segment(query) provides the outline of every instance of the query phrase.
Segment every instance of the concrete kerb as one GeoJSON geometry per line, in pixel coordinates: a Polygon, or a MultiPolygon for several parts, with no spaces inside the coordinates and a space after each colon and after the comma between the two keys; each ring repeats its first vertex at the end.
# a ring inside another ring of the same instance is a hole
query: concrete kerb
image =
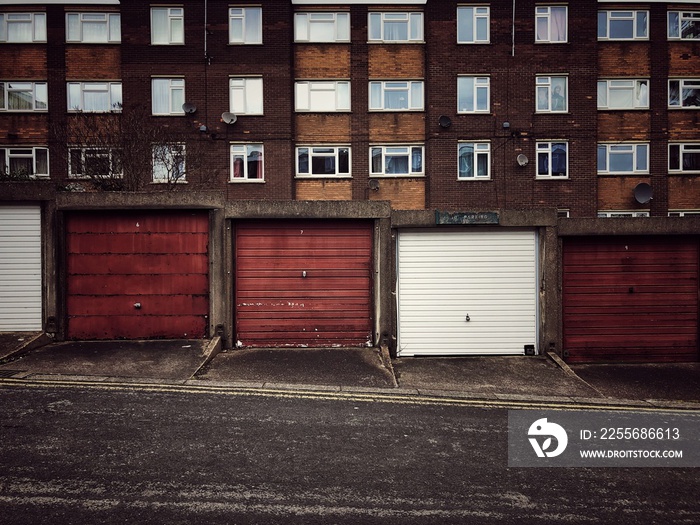
{"type": "Polygon", "coordinates": [[[18,346],[5,351],[0,356],[0,365],[17,359],[34,350],[47,345],[53,342],[53,338],[44,332],[42,332],[24,341],[18,346]]]}

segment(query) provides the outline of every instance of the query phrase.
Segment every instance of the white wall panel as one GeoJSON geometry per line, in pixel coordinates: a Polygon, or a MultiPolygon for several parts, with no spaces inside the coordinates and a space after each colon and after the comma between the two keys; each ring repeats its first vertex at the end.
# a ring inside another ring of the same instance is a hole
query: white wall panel
{"type": "Polygon", "coordinates": [[[41,214],[39,206],[0,205],[0,331],[40,331],[42,327],[42,271],[41,248],[41,214]]]}
{"type": "Polygon", "coordinates": [[[398,238],[398,316],[399,320],[398,351],[399,356],[428,355],[496,355],[523,354],[525,345],[537,345],[537,254],[535,233],[531,231],[481,232],[449,230],[427,232],[401,231],[398,238]]]}

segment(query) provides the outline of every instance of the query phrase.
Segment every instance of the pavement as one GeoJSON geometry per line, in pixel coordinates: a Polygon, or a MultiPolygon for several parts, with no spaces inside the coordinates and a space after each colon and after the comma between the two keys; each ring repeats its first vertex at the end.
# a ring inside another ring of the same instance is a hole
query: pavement
{"type": "Polygon", "coordinates": [[[529,404],[554,404],[591,407],[625,407],[700,410],[700,363],[626,364],[567,364],[554,354],[530,357],[523,356],[433,357],[391,359],[386,348],[292,348],[223,350],[220,340],[81,341],[55,342],[45,335],[36,333],[0,333],[0,381],[70,381],[202,385],[230,388],[369,393],[380,395],[478,400],[489,402],[529,404]]]}

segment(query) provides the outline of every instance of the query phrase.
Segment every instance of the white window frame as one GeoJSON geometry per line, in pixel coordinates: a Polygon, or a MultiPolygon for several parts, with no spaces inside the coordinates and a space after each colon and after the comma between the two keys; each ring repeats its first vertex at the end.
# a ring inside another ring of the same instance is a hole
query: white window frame
{"type": "Polygon", "coordinates": [[[670,217],[675,217],[696,216],[700,216],[700,210],[669,210],[668,215],[670,217]]]}
{"type": "Polygon", "coordinates": [[[649,174],[649,152],[650,148],[648,143],[599,143],[597,147],[598,151],[597,174],[649,174]],[[632,166],[632,170],[613,170],[611,167],[615,156],[631,156],[632,166]],[[601,167],[601,155],[604,155],[604,165],[601,167]]]}
{"type": "Polygon", "coordinates": [[[186,145],[183,143],[171,143],[167,144],[156,144],[152,145],[152,183],[186,183],[186,145]],[[176,155],[181,155],[180,159],[178,159],[181,163],[179,168],[175,168],[176,155]],[[168,150],[162,154],[157,152],[157,148],[168,148],[168,150]],[[171,163],[170,167],[165,167],[164,162],[171,163]],[[180,172],[180,176],[177,175],[176,171],[180,172]]]}
{"type": "Polygon", "coordinates": [[[151,45],[183,45],[185,42],[184,7],[180,6],[173,6],[169,7],[165,6],[152,7],[150,12],[151,22],[151,45]],[[155,31],[154,13],[165,11],[165,18],[167,26],[162,33],[164,38],[160,38],[160,32],[155,31]]]}
{"type": "Polygon", "coordinates": [[[121,43],[121,30],[120,13],[78,12],[68,12],[66,15],[66,43],[121,43]],[[91,38],[90,34],[86,35],[86,26],[100,26],[101,30],[98,38],[91,38]],[[75,29],[76,33],[71,33],[72,24],[75,24],[75,29]]]}
{"type": "Polygon", "coordinates": [[[491,180],[491,146],[490,142],[459,142],[457,154],[458,169],[457,180],[462,181],[491,180]],[[462,176],[462,149],[472,146],[471,159],[471,164],[472,168],[471,175],[462,176]],[[485,159],[486,163],[486,173],[480,173],[479,164],[479,159],[485,159]]]}
{"type": "Polygon", "coordinates": [[[650,216],[650,211],[638,211],[616,210],[611,210],[609,211],[600,211],[596,214],[598,218],[646,218],[650,216]]]}
{"type": "Polygon", "coordinates": [[[296,176],[300,178],[350,178],[352,173],[352,166],[351,147],[348,145],[303,145],[297,146],[295,156],[296,176]],[[331,160],[335,171],[332,173],[313,173],[314,160],[325,159],[331,160]],[[341,164],[341,153],[347,155],[347,171],[340,171],[341,164]],[[303,154],[307,154],[307,167],[306,171],[302,171],[301,160],[303,154]]]}
{"type": "Polygon", "coordinates": [[[251,182],[260,183],[265,182],[264,169],[264,145],[261,143],[230,143],[230,182],[251,182]],[[258,162],[261,163],[260,177],[252,176],[249,170],[249,157],[257,153],[259,156],[258,162]],[[241,166],[240,170],[241,176],[235,176],[236,168],[235,163],[239,158],[241,161],[241,166]]]}
{"type": "Polygon", "coordinates": [[[117,150],[113,148],[70,146],[69,149],[69,171],[68,169],[69,178],[75,179],[94,178],[100,178],[101,177],[108,178],[112,177],[121,178],[123,173],[116,174],[116,169],[119,165],[120,161],[120,156],[117,150]],[[74,173],[74,166],[73,164],[74,154],[79,154],[81,167],[85,166],[87,161],[87,157],[92,154],[98,156],[106,157],[109,164],[109,168],[108,173],[100,174],[94,174],[74,173]]]}
{"type": "Polygon", "coordinates": [[[48,109],[48,91],[46,82],[5,81],[0,83],[0,112],[46,112],[48,109]],[[31,108],[27,109],[14,109],[10,108],[10,93],[24,93],[27,99],[31,98],[31,108]]]}
{"type": "Polygon", "coordinates": [[[229,111],[237,115],[263,115],[263,107],[264,102],[263,95],[263,81],[262,77],[231,77],[229,80],[229,111]]]}
{"type": "Polygon", "coordinates": [[[490,43],[490,7],[485,5],[476,5],[472,6],[457,6],[457,44],[486,44],[490,43]],[[464,26],[466,22],[469,22],[469,26],[471,33],[464,34],[468,30],[464,26]],[[481,34],[485,31],[485,35],[481,34]]]}
{"type": "Polygon", "coordinates": [[[425,173],[425,164],[424,145],[420,144],[407,145],[401,144],[386,144],[382,145],[371,145],[369,151],[369,155],[370,177],[423,177],[425,173]],[[387,156],[406,157],[408,170],[405,172],[397,172],[387,171],[387,156]],[[373,161],[375,153],[380,153],[381,169],[375,171],[375,166],[373,161]],[[420,165],[419,169],[415,168],[414,157],[417,153],[419,155],[420,165]]]}
{"type": "Polygon", "coordinates": [[[598,40],[620,41],[643,40],[649,40],[649,11],[645,10],[602,10],[598,11],[598,40]],[[619,37],[611,36],[613,25],[616,21],[621,22],[632,23],[632,37],[619,37]]]}
{"type": "Polygon", "coordinates": [[[46,13],[42,12],[26,12],[22,13],[18,12],[5,12],[0,14],[0,42],[9,43],[39,43],[47,41],[47,32],[46,13]],[[27,24],[31,24],[31,38],[27,39],[20,39],[11,37],[11,28],[13,24],[27,24]]]}
{"type": "Polygon", "coordinates": [[[568,113],[568,76],[538,76],[536,78],[536,113],[568,113]],[[564,95],[557,95],[556,89],[562,85],[562,81],[564,88],[564,95]],[[541,102],[543,93],[546,103],[546,107],[542,106],[541,102]],[[563,107],[559,101],[560,97],[563,101],[563,107]]]}
{"type": "Polygon", "coordinates": [[[600,79],[598,82],[598,98],[597,106],[599,110],[624,110],[649,109],[649,79],[600,79]],[[633,106],[610,106],[611,92],[616,90],[625,91],[632,91],[633,106]],[[604,83],[604,91],[601,90],[604,83]],[[601,100],[603,94],[604,100],[601,100]]]}
{"type": "Polygon", "coordinates": [[[535,19],[535,39],[536,43],[555,43],[559,44],[568,42],[568,6],[560,5],[556,5],[552,6],[536,6],[535,19]],[[553,34],[552,25],[554,17],[552,15],[555,9],[558,12],[563,9],[564,10],[565,24],[564,33],[564,38],[560,38],[554,39],[553,34]],[[546,22],[546,36],[541,36],[539,30],[541,21],[546,22]]]}
{"type": "Polygon", "coordinates": [[[368,36],[369,42],[402,43],[420,43],[424,41],[423,13],[416,11],[409,11],[405,12],[370,12],[368,15],[368,36]],[[406,24],[406,38],[395,38],[388,27],[395,24],[406,24]]]}
{"type": "Polygon", "coordinates": [[[231,7],[229,10],[229,44],[257,45],[263,43],[262,26],[262,7],[231,7]],[[234,34],[234,25],[240,21],[240,34],[234,34]],[[252,16],[255,11],[256,16],[252,16]]]}
{"type": "Polygon", "coordinates": [[[312,80],[308,81],[295,81],[295,112],[350,112],[351,98],[350,81],[335,81],[312,80]],[[326,97],[321,98],[323,93],[329,95],[333,92],[334,104],[330,105],[325,104],[326,97]]]}
{"type": "Polygon", "coordinates": [[[670,79],[668,82],[668,108],[691,109],[696,109],[700,108],[700,79],[696,78],[694,79],[670,79]],[[691,91],[689,90],[695,91],[694,100],[690,103],[686,104],[686,97],[684,97],[684,91],[691,91]],[[672,84],[677,84],[675,92],[677,96],[677,100],[672,94],[672,84]]]}
{"type": "Polygon", "coordinates": [[[317,43],[351,42],[350,12],[296,12],[294,20],[294,34],[295,42],[300,43],[310,42],[317,43]],[[319,28],[326,25],[326,29],[334,36],[327,37],[314,32],[314,28],[319,28]]]}
{"type": "Polygon", "coordinates": [[[459,75],[457,79],[457,102],[458,106],[457,113],[490,113],[490,76],[483,76],[459,75]],[[479,105],[479,102],[482,98],[485,92],[486,106],[479,105]],[[463,93],[465,89],[471,91],[472,95],[470,99],[463,93]]]}
{"type": "MultiPolygon", "coordinates": [[[[48,147],[36,146],[20,146],[0,145],[0,175],[3,175],[2,171],[8,169],[13,159],[31,159],[32,165],[32,173],[26,173],[27,177],[32,178],[48,178],[50,173],[49,166],[49,151],[48,147]],[[38,165],[37,158],[37,154],[45,156],[46,171],[41,173],[37,172],[38,165]]],[[[11,179],[14,176],[10,173],[8,173],[11,179]]]]}
{"type": "Polygon", "coordinates": [[[689,174],[700,173],[700,143],[669,143],[668,158],[668,169],[669,173],[682,174],[689,174]],[[697,168],[684,169],[684,160],[686,155],[698,156],[697,168]],[[679,150],[677,154],[672,155],[672,151],[676,149],[679,150]]]}
{"type": "Polygon", "coordinates": [[[536,143],[536,179],[550,179],[563,180],[569,178],[569,145],[567,141],[561,140],[563,141],[544,141],[536,143]],[[562,176],[561,171],[554,172],[553,169],[552,157],[555,151],[555,147],[559,147],[562,143],[565,147],[566,163],[565,171],[562,176]],[[547,159],[547,173],[540,173],[540,160],[544,154],[547,159]]]}
{"type": "Polygon", "coordinates": [[[667,16],[668,22],[667,27],[669,40],[688,40],[692,41],[696,40],[700,40],[700,11],[684,11],[674,10],[668,12],[667,16]],[[694,29],[697,25],[698,31],[693,37],[684,37],[682,31],[684,22],[691,23],[694,29]]]}
{"type": "Polygon", "coordinates": [[[424,81],[417,81],[387,80],[389,81],[369,81],[369,111],[422,111],[424,108],[424,81]],[[405,105],[399,108],[395,108],[387,107],[387,99],[392,93],[396,94],[405,93],[405,105]]]}
{"type": "Polygon", "coordinates": [[[183,116],[185,113],[181,105],[185,103],[185,79],[176,77],[169,78],[155,77],[152,80],[151,96],[152,100],[152,114],[159,116],[183,116]],[[156,103],[155,90],[156,84],[162,82],[167,82],[168,84],[166,88],[168,92],[168,111],[161,111],[160,107],[156,108],[156,103]],[[174,97],[179,92],[183,93],[177,98],[183,102],[176,107],[173,107],[174,97]]]}
{"type": "Polygon", "coordinates": [[[69,112],[89,112],[98,113],[121,112],[123,103],[122,96],[122,82],[96,81],[92,82],[67,82],[67,107],[69,112]],[[109,108],[90,109],[86,109],[85,98],[86,93],[98,93],[107,94],[109,108]],[[74,91],[77,91],[78,101],[74,100],[74,91]],[[74,102],[78,102],[77,106],[74,102]]]}

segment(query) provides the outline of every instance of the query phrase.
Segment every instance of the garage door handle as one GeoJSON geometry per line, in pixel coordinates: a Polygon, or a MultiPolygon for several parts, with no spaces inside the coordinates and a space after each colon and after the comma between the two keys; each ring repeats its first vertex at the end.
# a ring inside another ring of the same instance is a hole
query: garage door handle
{"type": "Polygon", "coordinates": [[[307,277],[307,273],[306,271],[302,271],[302,277],[305,278],[307,277]]]}
{"type": "Polygon", "coordinates": [[[470,322],[471,318],[470,320],[470,317],[468,313],[466,316],[466,322],[470,322]]]}

